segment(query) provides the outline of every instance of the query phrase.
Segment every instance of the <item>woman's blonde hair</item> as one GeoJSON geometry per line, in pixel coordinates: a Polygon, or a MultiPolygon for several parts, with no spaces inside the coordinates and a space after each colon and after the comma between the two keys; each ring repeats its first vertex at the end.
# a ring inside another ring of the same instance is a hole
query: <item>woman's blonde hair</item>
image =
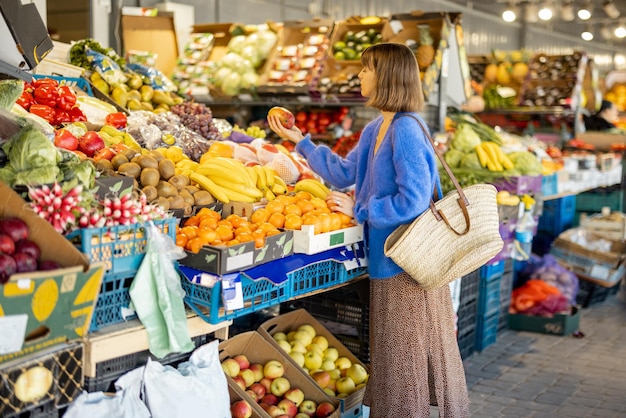
{"type": "Polygon", "coordinates": [[[381,43],[370,46],[363,51],[361,62],[364,67],[375,72],[376,84],[366,103],[367,105],[383,111],[398,112],[420,112],[424,105],[424,97],[419,72],[419,68],[413,51],[407,45],[396,43],[381,43]]]}

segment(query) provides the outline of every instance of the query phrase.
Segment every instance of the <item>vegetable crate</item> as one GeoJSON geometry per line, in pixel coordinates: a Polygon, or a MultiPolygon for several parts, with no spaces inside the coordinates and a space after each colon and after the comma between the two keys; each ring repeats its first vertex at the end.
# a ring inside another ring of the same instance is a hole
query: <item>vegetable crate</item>
{"type": "MultiPolygon", "coordinates": [[[[147,241],[147,234],[143,222],[129,225],[121,225],[98,228],[82,228],[67,235],[70,240],[77,246],[79,250],[87,255],[91,262],[101,261],[105,263],[106,277],[134,277],[144,257],[147,241]]],[[[176,218],[172,217],[164,219],[152,221],[159,230],[175,240],[176,218]]]]}
{"type": "Polygon", "coordinates": [[[239,276],[243,301],[243,308],[231,310],[226,309],[223,298],[224,294],[222,277],[185,266],[178,266],[183,276],[181,283],[186,293],[185,300],[186,304],[207,322],[214,324],[243,316],[248,314],[280,303],[290,298],[289,282],[285,281],[280,283],[275,283],[265,278],[254,279],[243,273],[233,273],[239,276]],[[211,285],[203,283],[207,279],[216,281],[211,285]]]}
{"type": "Polygon", "coordinates": [[[543,206],[543,212],[539,218],[538,227],[538,231],[546,232],[554,236],[556,236],[565,230],[573,227],[577,197],[573,195],[557,199],[544,201],[543,206]]]}
{"type": "Polygon", "coordinates": [[[32,75],[34,80],[40,79],[47,78],[56,80],[60,85],[66,85],[70,87],[77,88],[85,92],[90,96],[94,96],[93,90],[89,84],[84,78],[76,77],[65,77],[50,75],[32,75]]]}
{"type": "Polygon", "coordinates": [[[70,343],[57,345],[45,351],[4,364],[0,369],[0,416],[8,418],[29,417],[58,417],[57,409],[67,406],[80,394],[83,378],[84,347],[82,343],[70,343]]]}

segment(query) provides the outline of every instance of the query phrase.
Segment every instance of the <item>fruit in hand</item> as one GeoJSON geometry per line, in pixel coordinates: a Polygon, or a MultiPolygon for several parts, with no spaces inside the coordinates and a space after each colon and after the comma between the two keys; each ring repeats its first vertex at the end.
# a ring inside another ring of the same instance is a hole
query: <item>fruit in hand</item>
{"type": "Polygon", "coordinates": [[[283,107],[277,106],[273,106],[268,112],[268,116],[276,116],[279,118],[280,122],[286,129],[290,129],[294,126],[295,122],[295,118],[292,112],[287,109],[283,107]]]}

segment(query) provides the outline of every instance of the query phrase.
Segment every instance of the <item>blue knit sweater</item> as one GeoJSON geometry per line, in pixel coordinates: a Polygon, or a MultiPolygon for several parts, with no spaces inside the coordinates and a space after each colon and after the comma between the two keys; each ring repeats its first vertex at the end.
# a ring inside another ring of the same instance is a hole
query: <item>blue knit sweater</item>
{"type": "Polygon", "coordinates": [[[373,153],[376,137],[383,120],[382,116],[377,117],[363,129],[359,141],[354,149],[344,159],[333,153],[329,147],[322,145],[316,146],[308,135],[296,145],[296,151],[305,157],[311,168],[329,183],[339,188],[344,188],[355,185],[355,219],[365,226],[365,237],[369,261],[369,277],[375,279],[389,278],[400,273],[402,269],[389,258],[384,255],[384,244],[386,239],[398,226],[409,222],[428,209],[435,185],[441,193],[437,164],[437,157],[428,139],[417,122],[410,117],[400,117],[401,113],[397,113],[376,153],[373,153]]]}

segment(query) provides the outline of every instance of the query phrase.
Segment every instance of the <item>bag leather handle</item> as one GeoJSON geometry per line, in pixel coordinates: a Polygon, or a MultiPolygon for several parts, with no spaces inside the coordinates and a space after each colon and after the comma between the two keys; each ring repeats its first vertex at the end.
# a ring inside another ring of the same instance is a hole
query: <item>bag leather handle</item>
{"type": "MultiPolygon", "coordinates": [[[[470,204],[458,181],[433,140],[428,131],[420,120],[411,114],[404,114],[399,116],[409,116],[417,122],[430,142],[444,169],[450,178],[459,195],[457,202],[464,216],[466,226],[464,231],[461,232],[456,230],[450,223],[444,213],[436,208],[434,201],[431,197],[430,204],[430,208],[433,214],[438,221],[443,220],[452,231],[459,236],[467,234],[470,230],[471,224],[467,207],[470,204]]],[[[438,200],[444,196],[439,196],[439,192],[435,184],[433,192],[434,197],[438,200]]]]}

